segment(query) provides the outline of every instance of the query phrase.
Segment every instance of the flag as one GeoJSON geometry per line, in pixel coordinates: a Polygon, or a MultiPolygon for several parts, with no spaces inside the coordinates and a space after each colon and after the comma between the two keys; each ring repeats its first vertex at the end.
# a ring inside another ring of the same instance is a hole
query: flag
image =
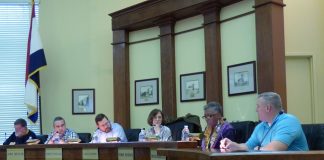
{"type": "Polygon", "coordinates": [[[32,5],[30,25],[29,32],[27,48],[26,65],[25,89],[25,103],[27,106],[27,115],[30,120],[35,123],[37,121],[38,117],[38,102],[40,97],[39,92],[40,87],[39,72],[42,68],[46,66],[46,61],[44,51],[42,47],[38,30],[38,26],[36,22],[35,11],[35,7],[34,0],[32,0],[32,5]]]}

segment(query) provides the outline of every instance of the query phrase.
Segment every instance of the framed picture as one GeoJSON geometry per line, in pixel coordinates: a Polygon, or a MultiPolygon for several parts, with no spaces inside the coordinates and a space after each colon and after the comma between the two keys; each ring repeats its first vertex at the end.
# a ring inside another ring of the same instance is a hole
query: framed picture
{"type": "Polygon", "coordinates": [[[95,89],[72,89],[72,114],[95,114],[95,89]]]}
{"type": "Polygon", "coordinates": [[[194,73],[184,74],[180,75],[180,97],[181,97],[180,101],[182,102],[191,101],[195,101],[204,100],[205,98],[205,72],[198,72],[194,73]]]}
{"type": "Polygon", "coordinates": [[[136,106],[145,105],[159,104],[159,88],[158,78],[155,78],[151,79],[135,80],[135,104],[136,106]]]}
{"type": "Polygon", "coordinates": [[[255,61],[250,61],[252,62],[248,62],[239,64],[231,65],[227,67],[228,83],[228,95],[230,96],[246,94],[252,93],[256,93],[256,76],[255,61]]]}

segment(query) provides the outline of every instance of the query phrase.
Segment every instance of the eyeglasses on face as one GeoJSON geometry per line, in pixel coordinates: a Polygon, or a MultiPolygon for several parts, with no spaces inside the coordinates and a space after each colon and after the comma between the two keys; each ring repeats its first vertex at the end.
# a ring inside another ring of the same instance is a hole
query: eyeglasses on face
{"type": "Polygon", "coordinates": [[[215,114],[207,114],[201,117],[204,119],[209,119],[214,117],[218,114],[217,113],[215,114]]]}

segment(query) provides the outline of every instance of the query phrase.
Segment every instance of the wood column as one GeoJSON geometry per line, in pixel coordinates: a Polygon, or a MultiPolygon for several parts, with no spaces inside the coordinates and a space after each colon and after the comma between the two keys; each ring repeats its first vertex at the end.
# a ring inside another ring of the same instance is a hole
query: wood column
{"type": "Polygon", "coordinates": [[[255,0],[255,7],[256,29],[257,53],[257,65],[258,87],[258,93],[266,92],[271,91],[278,93],[281,97],[284,109],[287,110],[286,83],[285,60],[285,52],[284,29],[284,23],[283,6],[284,8],[283,0],[255,0]]]}
{"type": "Polygon", "coordinates": [[[204,22],[205,48],[205,55],[206,77],[206,98],[207,102],[214,101],[218,102],[221,104],[223,103],[222,88],[222,76],[221,55],[221,51],[220,28],[220,6],[215,5],[204,9],[203,14],[204,18],[204,22]]]}
{"type": "Polygon", "coordinates": [[[161,76],[162,96],[162,109],[165,115],[167,115],[169,120],[176,119],[177,117],[176,93],[176,87],[175,66],[175,52],[174,31],[174,22],[171,18],[167,20],[163,20],[162,25],[160,21],[159,24],[160,22],[159,28],[160,26],[160,45],[161,43],[160,49],[161,53],[161,76]]]}
{"type": "Polygon", "coordinates": [[[114,121],[117,122],[122,125],[125,129],[130,128],[130,93],[129,66],[129,55],[128,36],[128,32],[125,30],[114,30],[113,33],[113,62],[114,94],[114,121]]]}

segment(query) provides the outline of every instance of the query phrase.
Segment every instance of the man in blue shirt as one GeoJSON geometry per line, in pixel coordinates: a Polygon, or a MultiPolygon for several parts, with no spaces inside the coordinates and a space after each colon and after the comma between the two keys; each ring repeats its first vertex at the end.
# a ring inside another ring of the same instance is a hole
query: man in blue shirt
{"type": "Polygon", "coordinates": [[[295,116],[288,114],[282,112],[282,104],[280,96],[276,93],[272,92],[265,92],[258,96],[256,112],[258,113],[259,118],[262,122],[257,125],[248,141],[245,143],[239,144],[225,138],[221,142],[220,148],[224,151],[254,150],[262,150],[283,151],[287,150],[292,151],[305,151],[309,150],[306,138],[303,131],[299,120],[295,116]]]}

